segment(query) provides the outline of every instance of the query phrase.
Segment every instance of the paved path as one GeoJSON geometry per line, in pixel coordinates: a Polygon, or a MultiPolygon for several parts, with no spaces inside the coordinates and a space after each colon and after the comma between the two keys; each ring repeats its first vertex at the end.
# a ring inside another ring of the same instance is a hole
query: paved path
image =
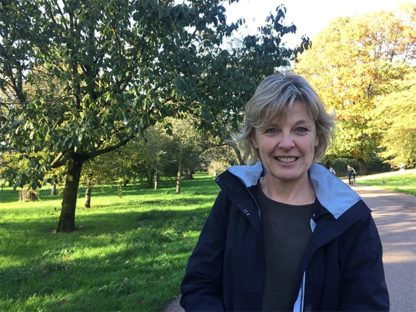
{"type": "Polygon", "coordinates": [[[366,203],[373,211],[373,216],[376,221],[383,245],[383,258],[387,283],[390,295],[391,307],[391,312],[416,311],[416,197],[378,189],[373,187],[365,186],[358,186],[354,188],[363,198],[366,203]]]}
{"type": "MultiPolygon", "coordinates": [[[[390,292],[391,312],[399,312],[416,311],[416,197],[378,189],[373,187],[365,186],[356,186],[354,188],[363,198],[366,203],[373,211],[373,215],[378,227],[383,245],[384,253],[383,258],[387,283],[390,292]]],[[[178,300],[174,300],[166,309],[165,312],[179,312],[184,311],[179,305],[178,300]]]]}

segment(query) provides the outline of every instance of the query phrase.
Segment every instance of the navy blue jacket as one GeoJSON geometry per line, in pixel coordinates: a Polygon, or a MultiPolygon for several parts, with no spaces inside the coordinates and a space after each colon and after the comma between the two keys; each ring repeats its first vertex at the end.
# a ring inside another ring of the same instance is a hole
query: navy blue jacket
{"type": "MultiPolygon", "coordinates": [[[[298,278],[299,284],[299,293],[293,297],[293,311],[389,311],[389,300],[382,262],[382,247],[377,230],[369,209],[357,194],[320,164],[313,164],[309,171],[309,176],[314,187],[318,203],[311,220],[312,236],[303,257],[298,278]]],[[[253,195],[253,190],[263,172],[261,162],[253,166],[234,166],[216,178],[221,190],[201,233],[199,240],[190,258],[181,287],[182,294],[181,305],[188,311],[261,311],[262,307],[265,267],[261,214],[253,195]]]]}

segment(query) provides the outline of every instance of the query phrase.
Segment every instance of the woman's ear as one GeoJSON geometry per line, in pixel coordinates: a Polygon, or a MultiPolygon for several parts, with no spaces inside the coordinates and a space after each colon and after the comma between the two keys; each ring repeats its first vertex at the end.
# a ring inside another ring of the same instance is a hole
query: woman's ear
{"type": "Polygon", "coordinates": [[[315,143],[315,147],[317,147],[319,144],[319,135],[316,135],[315,143]]]}
{"type": "Polygon", "coordinates": [[[258,145],[255,135],[254,130],[251,134],[251,138],[250,139],[253,145],[256,149],[258,149],[258,145]]]}

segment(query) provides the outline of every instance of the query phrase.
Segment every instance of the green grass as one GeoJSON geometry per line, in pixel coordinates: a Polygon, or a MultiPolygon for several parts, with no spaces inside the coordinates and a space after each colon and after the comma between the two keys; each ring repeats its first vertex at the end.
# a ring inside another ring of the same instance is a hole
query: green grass
{"type": "Polygon", "coordinates": [[[365,177],[359,179],[356,183],[374,186],[389,190],[392,190],[409,194],[416,195],[416,174],[411,173],[409,174],[397,174],[389,176],[381,176],[377,178],[366,179],[365,177]]]}
{"type": "Polygon", "coordinates": [[[17,202],[18,194],[8,189],[0,192],[0,311],[160,311],[177,295],[187,260],[215,198],[218,189],[213,179],[206,176],[196,176],[196,180],[183,182],[181,194],[175,194],[174,185],[157,190],[139,189],[135,186],[124,187],[121,196],[115,187],[98,187],[93,190],[92,209],[83,208],[83,193],[80,192],[76,217],[77,231],[70,234],[54,233],[58,221],[61,200],[47,195],[48,190],[42,191],[38,202],[17,202]]]}

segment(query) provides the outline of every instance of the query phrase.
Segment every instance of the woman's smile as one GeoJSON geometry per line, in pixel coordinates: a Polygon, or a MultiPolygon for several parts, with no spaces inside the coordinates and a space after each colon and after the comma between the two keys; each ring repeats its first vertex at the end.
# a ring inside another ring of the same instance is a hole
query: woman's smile
{"type": "Polygon", "coordinates": [[[299,158],[300,157],[288,156],[277,156],[273,158],[277,159],[275,160],[285,163],[292,163],[298,160],[299,158]]]}

